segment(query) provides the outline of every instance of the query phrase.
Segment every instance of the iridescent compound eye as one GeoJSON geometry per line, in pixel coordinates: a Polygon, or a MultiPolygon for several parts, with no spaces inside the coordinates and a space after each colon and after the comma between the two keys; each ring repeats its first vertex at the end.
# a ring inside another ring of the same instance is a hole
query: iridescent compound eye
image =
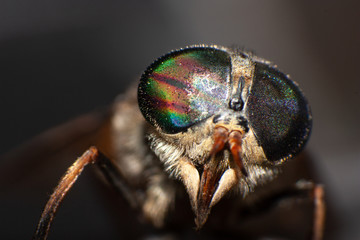
{"type": "Polygon", "coordinates": [[[210,47],[194,47],[170,53],[160,58],[151,65],[142,76],[138,90],[138,100],[140,109],[147,121],[160,128],[167,133],[177,133],[185,130],[189,127],[211,116],[226,105],[226,100],[229,93],[231,69],[231,59],[229,54],[224,51],[210,47]]]}
{"type": "Polygon", "coordinates": [[[263,149],[268,161],[285,160],[297,154],[303,147],[309,135],[311,126],[311,115],[309,107],[305,98],[302,93],[294,82],[290,80],[287,76],[275,69],[263,63],[256,63],[254,73],[252,86],[247,100],[246,109],[246,114],[258,142],[263,149]]]}

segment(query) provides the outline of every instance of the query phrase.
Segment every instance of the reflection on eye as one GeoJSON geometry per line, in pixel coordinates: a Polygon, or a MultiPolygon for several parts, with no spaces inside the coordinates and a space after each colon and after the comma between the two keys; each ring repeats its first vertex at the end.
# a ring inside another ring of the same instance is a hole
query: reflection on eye
{"type": "Polygon", "coordinates": [[[200,47],[195,47],[170,53],[159,59],[152,64],[141,78],[138,94],[139,104],[141,110],[147,121],[159,127],[164,131],[168,133],[174,133],[186,130],[190,126],[211,116],[221,107],[225,104],[225,100],[228,96],[228,92],[231,69],[231,60],[229,55],[224,51],[212,48],[200,47]]]}

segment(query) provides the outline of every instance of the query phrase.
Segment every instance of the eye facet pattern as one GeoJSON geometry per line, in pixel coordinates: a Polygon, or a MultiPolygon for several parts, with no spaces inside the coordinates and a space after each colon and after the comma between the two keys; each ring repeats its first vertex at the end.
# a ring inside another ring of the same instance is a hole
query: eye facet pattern
{"type": "Polygon", "coordinates": [[[224,99],[228,99],[230,77],[231,73],[231,58],[225,51],[209,47],[194,47],[170,53],[160,58],[151,65],[143,75],[141,79],[138,91],[138,95],[139,107],[147,121],[159,127],[166,133],[175,133],[183,131],[189,127],[211,116],[219,110],[225,104],[224,99]]]}
{"type": "Polygon", "coordinates": [[[256,63],[254,76],[252,86],[247,102],[246,109],[246,114],[259,144],[263,149],[268,160],[273,161],[284,160],[298,153],[303,147],[309,135],[311,126],[311,115],[309,106],[303,94],[294,82],[290,80],[287,76],[276,69],[262,63],[256,63]]]}

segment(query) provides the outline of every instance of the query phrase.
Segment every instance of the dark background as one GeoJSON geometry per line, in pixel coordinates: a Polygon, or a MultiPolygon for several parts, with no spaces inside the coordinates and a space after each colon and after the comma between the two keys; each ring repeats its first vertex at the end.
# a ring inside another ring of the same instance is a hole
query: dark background
{"type": "MultiPolygon", "coordinates": [[[[360,73],[360,4],[355,1],[171,1],[29,1],[2,0],[0,6],[0,155],[7,152],[45,130],[99,107],[109,105],[118,94],[123,92],[131,82],[136,82],[144,69],[157,57],[173,49],[201,43],[243,47],[275,63],[298,82],[311,103],[314,121],[312,136],[307,148],[315,160],[315,167],[320,173],[337,213],[339,235],[333,235],[334,239],[360,239],[360,172],[360,73]]],[[[19,240],[30,235],[41,211],[23,199],[14,200],[4,188],[1,192],[0,219],[0,235],[19,240]]],[[[116,227],[107,222],[93,223],[108,227],[109,237],[116,227]]]]}

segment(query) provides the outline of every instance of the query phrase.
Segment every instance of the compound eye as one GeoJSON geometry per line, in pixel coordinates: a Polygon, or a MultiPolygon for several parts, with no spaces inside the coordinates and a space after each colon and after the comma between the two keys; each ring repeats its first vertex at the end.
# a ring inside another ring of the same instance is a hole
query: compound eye
{"type": "Polygon", "coordinates": [[[285,75],[274,68],[262,63],[256,63],[255,68],[253,81],[247,102],[246,111],[247,116],[252,129],[259,144],[263,149],[268,160],[272,161],[285,160],[294,156],[302,149],[309,136],[311,125],[311,115],[309,106],[304,96],[298,86],[285,75]]]}
{"type": "Polygon", "coordinates": [[[141,78],[138,90],[138,100],[140,109],[146,120],[155,126],[160,127],[165,133],[177,133],[185,130],[189,127],[209,117],[219,110],[225,103],[229,93],[229,86],[231,71],[231,60],[229,54],[224,51],[211,47],[195,47],[172,52],[162,57],[155,61],[145,72],[141,78]]]}

